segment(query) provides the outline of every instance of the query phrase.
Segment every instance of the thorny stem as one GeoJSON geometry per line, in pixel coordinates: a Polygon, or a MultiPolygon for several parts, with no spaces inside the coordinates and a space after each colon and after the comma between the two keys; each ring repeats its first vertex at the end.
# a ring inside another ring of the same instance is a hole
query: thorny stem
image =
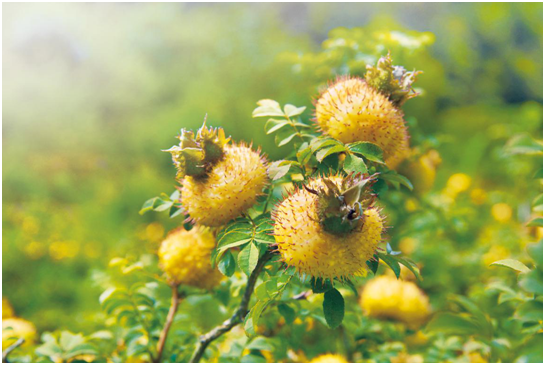
{"type": "Polygon", "coordinates": [[[161,332],[157,346],[157,355],[153,362],[157,363],[161,362],[162,355],[169,331],[172,324],[179,305],[181,299],[178,290],[178,285],[171,285],[172,293],[171,303],[169,311],[163,328],[161,332]]]}
{"type": "Polygon", "coordinates": [[[254,290],[255,285],[259,275],[267,262],[271,259],[273,253],[269,251],[259,259],[255,268],[249,277],[245,291],[239,306],[233,315],[221,325],[216,327],[206,334],[199,337],[199,341],[195,350],[189,362],[192,363],[199,363],[205,351],[209,344],[224,334],[230,331],[234,327],[242,322],[247,314],[250,300],[254,290]]]}
{"type": "Polygon", "coordinates": [[[2,353],[2,362],[5,363],[9,363],[7,356],[14,350],[18,347],[22,345],[25,341],[25,339],[23,338],[19,338],[17,341],[10,346],[4,351],[2,353]]]}

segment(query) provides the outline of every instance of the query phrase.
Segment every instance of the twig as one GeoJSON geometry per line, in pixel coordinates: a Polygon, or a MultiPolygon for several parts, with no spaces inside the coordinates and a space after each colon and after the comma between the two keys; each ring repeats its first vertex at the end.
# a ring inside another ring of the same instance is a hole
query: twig
{"type": "Polygon", "coordinates": [[[208,345],[225,333],[229,332],[234,327],[242,322],[247,314],[250,300],[258,277],[265,265],[273,255],[273,253],[269,251],[259,259],[255,268],[248,279],[247,285],[242,299],[238,308],[232,316],[221,325],[213,329],[205,335],[200,336],[196,349],[189,361],[191,363],[199,363],[208,345]]]}
{"type": "Polygon", "coordinates": [[[178,285],[171,285],[172,293],[171,303],[169,311],[166,320],[165,324],[161,332],[159,340],[157,346],[157,355],[153,362],[157,363],[161,362],[162,355],[169,331],[172,324],[179,305],[180,299],[181,299],[178,293],[178,285]]]}
{"type": "Polygon", "coordinates": [[[5,363],[9,363],[8,359],[7,361],[7,356],[14,350],[18,347],[22,345],[25,341],[25,339],[23,338],[19,338],[17,341],[10,346],[4,351],[2,353],[2,362],[5,363]]]}

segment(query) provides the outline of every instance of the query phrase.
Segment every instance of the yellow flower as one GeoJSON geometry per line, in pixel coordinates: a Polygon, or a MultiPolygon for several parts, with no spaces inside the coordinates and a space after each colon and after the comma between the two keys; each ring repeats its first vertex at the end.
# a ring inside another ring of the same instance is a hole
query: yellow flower
{"type": "Polygon", "coordinates": [[[427,319],[430,313],[430,308],[427,296],[413,282],[405,282],[389,276],[380,276],[369,281],[365,286],[360,299],[360,305],[365,313],[372,317],[396,320],[404,323],[411,328],[416,328],[422,325],[427,319]]]}
{"type": "Polygon", "coordinates": [[[348,363],[347,359],[343,356],[338,354],[325,354],[317,357],[311,360],[311,363],[348,363]]]}
{"type": "Polygon", "coordinates": [[[14,316],[15,314],[14,310],[11,304],[8,299],[3,297],[2,300],[2,319],[10,318],[14,316]]]}
{"type": "Polygon", "coordinates": [[[447,195],[454,198],[460,193],[465,191],[470,188],[471,182],[471,177],[465,174],[461,173],[456,173],[451,176],[447,182],[446,191],[447,195]]]}
{"type": "Polygon", "coordinates": [[[253,151],[249,146],[241,145],[226,145],[222,160],[215,164],[205,177],[186,176],[182,182],[181,195],[181,203],[191,218],[199,224],[209,226],[220,226],[237,217],[255,204],[267,182],[267,173],[265,163],[259,152],[253,151]]]}
{"type": "Polygon", "coordinates": [[[206,289],[210,289],[219,283],[222,277],[221,273],[210,266],[210,256],[212,251],[216,244],[214,235],[205,227],[196,226],[188,231],[182,228],[172,231],[161,244],[158,252],[160,268],[164,271],[170,281],[174,284],[182,284],[206,289]]]}
{"type": "Polygon", "coordinates": [[[509,221],[511,219],[512,215],[512,209],[508,204],[504,203],[498,203],[493,205],[491,209],[491,213],[494,219],[499,222],[501,223],[505,223],[509,221]]]}
{"type": "MultiPolygon", "coordinates": [[[[308,190],[319,190],[326,187],[326,179],[340,188],[343,183],[341,177],[330,177],[313,179],[308,183],[308,189],[298,189],[276,206],[273,215],[275,221],[274,228],[274,234],[281,258],[287,264],[296,268],[299,272],[322,278],[343,278],[355,275],[364,275],[366,271],[366,261],[372,258],[380,242],[383,229],[383,220],[377,208],[371,205],[362,207],[363,216],[355,222],[354,229],[341,233],[331,232],[327,230],[320,210],[322,195],[317,195],[308,190]]],[[[332,196],[334,202],[338,200],[336,196],[332,196]]]]}
{"type": "Polygon", "coordinates": [[[5,349],[15,342],[20,338],[26,339],[24,345],[32,344],[36,336],[36,329],[34,325],[30,322],[23,319],[17,318],[2,319],[2,349],[5,349]]]}
{"type": "Polygon", "coordinates": [[[383,149],[385,162],[390,168],[394,168],[407,157],[409,151],[408,132],[403,117],[403,112],[392,103],[387,97],[368,85],[364,80],[357,78],[342,78],[332,85],[320,96],[316,103],[316,122],[323,132],[344,143],[363,141],[375,143],[383,149]]]}

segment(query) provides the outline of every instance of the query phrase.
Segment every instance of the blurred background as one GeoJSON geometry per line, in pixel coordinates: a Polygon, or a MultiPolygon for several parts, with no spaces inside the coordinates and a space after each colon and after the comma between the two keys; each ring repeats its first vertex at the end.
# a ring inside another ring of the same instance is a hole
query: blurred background
{"type": "MultiPolygon", "coordinates": [[[[180,128],[200,127],[206,112],[210,125],[221,126],[236,140],[254,141],[273,159],[284,154],[263,131],[263,123],[250,118],[257,100],[266,98],[309,107],[303,117],[310,118],[312,101],[307,95],[318,95],[316,85],[326,83],[332,70],[312,64],[313,54],[332,45],[323,42],[335,27],[363,27],[362,37],[379,29],[425,31],[422,41],[428,48],[404,59],[405,67],[425,70],[417,85],[425,91],[422,96],[407,103],[404,110],[424,133],[437,135],[442,162],[434,188],[439,191],[454,173],[468,174],[484,188],[499,191],[495,199],[517,207],[517,194],[526,194],[529,185],[519,182],[532,173],[532,164],[505,161],[500,148],[515,133],[526,132],[539,139],[542,132],[543,29],[542,4],[523,3],[451,4],[308,4],[36,4],[3,4],[3,149],[2,294],[10,300],[17,314],[34,322],[40,331],[66,328],[74,331],[99,328],[101,324],[92,322],[99,309],[100,284],[110,258],[153,252],[166,232],[181,222],[156,214],[137,214],[144,201],[163,192],[170,194],[174,188],[174,173],[169,154],[160,151],[173,145],[180,128]]],[[[467,229],[458,239],[467,246],[476,242],[479,233],[467,229]]],[[[391,42],[410,42],[391,33],[391,42]]],[[[526,212],[514,209],[508,219],[526,212]]]]}

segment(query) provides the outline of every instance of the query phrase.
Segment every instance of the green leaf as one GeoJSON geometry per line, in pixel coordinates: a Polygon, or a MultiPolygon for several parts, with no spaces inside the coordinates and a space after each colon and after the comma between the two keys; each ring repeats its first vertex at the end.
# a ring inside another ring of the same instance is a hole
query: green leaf
{"type": "Polygon", "coordinates": [[[241,270],[249,277],[251,273],[255,268],[259,258],[259,249],[252,243],[250,243],[239,253],[238,258],[238,264],[241,270]]]}
{"type": "Polygon", "coordinates": [[[544,218],[540,217],[532,219],[529,223],[526,224],[527,227],[543,227],[543,219],[544,218]]]}
{"type": "Polygon", "coordinates": [[[543,168],[541,168],[537,171],[536,172],[533,177],[535,179],[542,179],[543,177],[543,168]]]}
{"type": "Polygon", "coordinates": [[[234,274],[236,267],[235,258],[234,260],[233,256],[230,251],[227,251],[223,256],[218,264],[218,268],[220,272],[224,275],[228,277],[230,277],[234,274]]]}
{"type": "Polygon", "coordinates": [[[274,340],[270,338],[261,336],[258,336],[253,339],[246,347],[247,349],[252,350],[274,351],[275,347],[273,340],[274,342],[274,340]]]}
{"type": "Polygon", "coordinates": [[[364,174],[368,173],[368,170],[366,165],[362,158],[359,157],[352,154],[347,154],[344,163],[343,168],[345,172],[350,173],[360,173],[364,174]]]}
{"type": "Polygon", "coordinates": [[[409,190],[413,191],[413,186],[411,182],[404,176],[399,174],[394,171],[390,170],[390,171],[381,174],[380,177],[383,180],[391,182],[396,188],[400,187],[396,184],[400,184],[406,186],[409,190]]]}
{"type": "Polygon", "coordinates": [[[146,201],[139,212],[140,215],[142,215],[148,211],[152,210],[157,211],[164,211],[168,209],[170,209],[173,204],[173,202],[164,200],[158,197],[154,197],[146,201]]]}
{"type": "Polygon", "coordinates": [[[297,159],[301,165],[306,165],[312,156],[312,150],[307,142],[306,142],[301,145],[296,155],[297,159]]]}
{"type": "Polygon", "coordinates": [[[344,303],[344,299],[341,294],[338,290],[333,288],[328,291],[324,294],[323,309],[325,319],[329,327],[333,329],[338,327],[342,323],[344,316],[345,307],[344,303]]]}
{"type": "Polygon", "coordinates": [[[364,157],[368,160],[379,163],[384,164],[383,157],[383,152],[381,148],[377,145],[373,143],[367,142],[357,142],[355,143],[348,144],[348,149],[354,153],[360,155],[364,157]]]}
{"type": "Polygon", "coordinates": [[[399,263],[403,265],[407,268],[414,274],[418,281],[422,281],[423,280],[421,275],[420,270],[416,264],[412,261],[409,259],[402,257],[396,256],[395,258],[399,263]]]}
{"type": "Polygon", "coordinates": [[[378,256],[391,268],[398,279],[399,279],[400,274],[401,270],[398,262],[395,256],[390,255],[379,252],[378,251],[378,256]]]}
{"type": "Polygon", "coordinates": [[[264,99],[257,102],[258,106],[252,113],[252,117],[257,118],[255,117],[271,116],[269,117],[279,116],[283,117],[284,114],[280,107],[279,103],[273,100],[269,99],[264,99]]]}
{"type": "Polygon", "coordinates": [[[527,250],[529,255],[536,264],[537,266],[542,267],[543,265],[543,239],[539,242],[534,244],[530,244],[527,246],[527,250]]]}
{"type": "Polygon", "coordinates": [[[515,317],[525,322],[538,322],[543,320],[543,302],[536,300],[530,300],[518,306],[515,313],[515,317]]]}
{"type": "Polygon", "coordinates": [[[526,291],[533,294],[543,294],[543,281],[542,274],[540,270],[535,269],[529,272],[524,273],[519,276],[519,286],[526,291]]]}
{"type": "Polygon", "coordinates": [[[284,107],[284,112],[286,115],[287,116],[291,118],[292,117],[300,115],[306,110],[306,107],[297,107],[293,105],[289,104],[286,104],[284,107]]]}
{"type": "Polygon", "coordinates": [[[532,209],[535,211],[543,211],[543,194],[540,194],[533,200],[532,205],[532,209]]]}
{"type": "Polygon", "coordinates": [[[317,137],[311,141],[310,146],[310,147],[313,153],[320,149],[329,146],[336,146],[343,145],[343,144],[336,140],[332,138],[328,137],[317,137]]]}
{"type": "Polygon", "coordinates": [[[282,136],[279,134],[278,133],[275,137],[275,142],[278,147],[284,146],[285,145],[289,143],[297,134],[298,133],[294,132],[287,135],[282,136]]]}
{"type": "Polygon", "coordinates": [[[316,159],[320,162],[322,162],[326,157],[335,153],[344,152],[345,150],[345,146],[341,145],[336,145],[330,147],[324,148],[320,150],[316,153],[316,159]]]}
{"type": "Polygon", "coordinates": [[[511,154],[541,154],[543,151],[543,145],[539,142],[527,134],[521,134],[516,136],[515,136],[508,141],[505,147],[506,153],[511,154]]]}
{"type": "Polygon", "coordinates": [[[277,309],[282,316],[283,316],[287,325],[292,324],[296,317],[296,313],[294,309],[290,306],[288,304],[282,303],[277,306],[277,309]]]}
{"type": "Polygon", "coordinates": [[[280,160],[274,162],[270,164],[267,170],[268,175],[271,180],[277,180],[285,176],[289,171],[292,165],[300,165],[295,161],[284,160],[280,160]]]}
{"type": "Polygon", "coordinates": [[[502,260],[499,260],[489,265],[492,266],[498,266],[510,268],[510,269],[524,273],[529,272],[530,270],[527,266],[520,262],[520,261],[512,259],[506,259],[502,260]]]}
{"type": "Polygon", "coordinates": [[[367,261],[366,264],[373,274],[376,274],[379,264],[378,256],[375,253],[373,256],[373,259],[367,261]]]}
{"type": "Polygon", "coordinates": [[[440,313],[435,316],[429,323],[426,328],[426,332],[434,332],[443,334],[464,335],[475,335],[479,333],[479,326],[475,322],[468,318],[459,315],[448,313],[440,313]]]}
{"type": "Polygon", "coordinates": [[[290,125],[290,122],[287,120],[269,119],[265,125],[266,134],[268,135],[271,134],[284,127],[290,125]]]}

